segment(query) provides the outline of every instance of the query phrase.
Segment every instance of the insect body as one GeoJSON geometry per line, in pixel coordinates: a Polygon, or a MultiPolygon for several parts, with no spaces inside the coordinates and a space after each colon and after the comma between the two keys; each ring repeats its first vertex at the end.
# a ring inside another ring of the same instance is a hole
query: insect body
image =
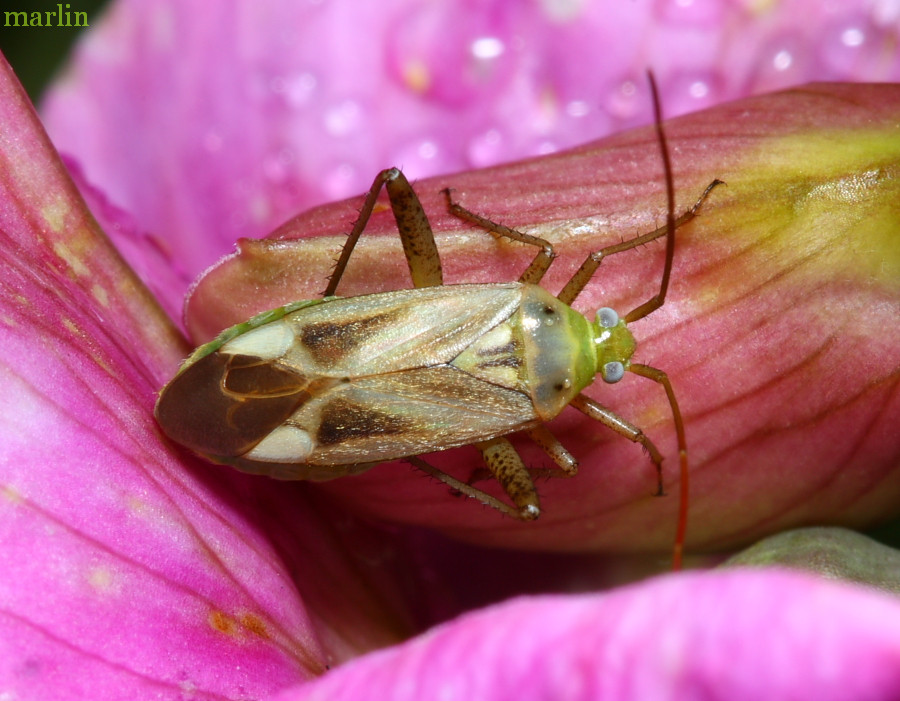
{"type": "MultiPolygon", "coordinates": [[[[629,357],[635,344],[624,323],[607,309],[593,323],[535,284],[518,283],[441,286],[299,303],[254,318],[197,350],[162,394],[156,413],[170,437],[195,451],[245,470],[285,479],[327,479],[383,462],[492,439],[534,427],[557,416],[599,372],[619,377],[623,369],[612,358],[629,357]]],[[[526,507],[522,517],[537,516],[537,510],[526,507]]]]}
{"type": "MultiPolygon", "coordinates": [[[[599,374],[606,383],[618,382],[627,369],[663,384],[672,405],[685,474],[686,448],[682,422],[670,383],[662,371],[630,362],[636,344],[626,324],[647,315],[663,303],[672,262],[675,226],[691,219],[717,180],[710,185],[691,210],[675,220],[668,153],[657,113],[657,124],[667,176],[669,211],[665,227],[590,255],[556,297],[538,285],[555,256],[552,246],[542,239],[489,222],[446,197],[451,212],[500,236],[540,248],[516,283],[443,285],[440,261],[429,224],[416,195],[398,169],[383,170],[374,181],[322,299],[297,302],[254,317],[194,351],[161,393],[155,410],[158,421],[169,437],[216,462],[282,479],[324,480],[358,473],[382,462],[403,458],[464,493],[522,520],[536,519],[541,509],[531,476],[506,435],[523,430],[543,448],[564,474],[575,474],[577,461],[543,425],[570,405],[646,448],[658,474],[658,493],[662,493],[661,453],[639,429],[580,392],[599,374]],[[600,309],[592,322],[570,307],[605,257],[666,235],[667,257],[660,293],[621,318],[612,309],[600,309]],[[365,227],[382,187],[388,191],[415,288],[346,298],[333,296],[354,246],[365,227]],[[511,500],[513,506],[430,466],[420,455],[472,443],[481,451],[487,469],[511,500]]],[[[685,504],[683,497],[678,542],[684,540],[685,504]]]]}

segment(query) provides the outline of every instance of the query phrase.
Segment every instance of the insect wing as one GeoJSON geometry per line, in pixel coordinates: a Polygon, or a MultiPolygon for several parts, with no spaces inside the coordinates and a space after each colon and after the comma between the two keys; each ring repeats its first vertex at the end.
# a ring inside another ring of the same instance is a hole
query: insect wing
{"type": "Polygon", "coordinates": [[[261,361],[258,357],[226,353],[219,350],[202,356],[182,369],[162,392],[156,406],[156,418],[170,438],[202,454],[222,457],[243,455],[290,416],[309,391],[312,380],[292,369],[261,361]]]}
{"type": "Polygon", "coordinates": [[[360,457],[377,462],[446,449],[488,439],[527,427],[538,420],[530,400],[524,393],[492,385],[449,365],[421,368],[390,374],[361,377],[334,387],[302,406],[288,422],[303,428],[315,440],[306,462],[313,464],[346,464],[360,461],[360,457]]]}
{"type": "Polygon", "coordinates": [[[285,317],[283,323],[291,332],[285,335],[283,352],[277,356],[278,347],[269,351],[271,359],[295,368],[299,373],[325,377],[354,378],[386,374],[447,363],[493,328],[510,317],[520,305],[522,286],[514,283],[499,285],[461,285],[405,290],[333,300],[285,317]]]}
{"type": "Polygon", "coordinates": [[[342,299],[307,306],[233,335],[214,351],[190,361],[163,392],[157,407],[157,417],[170,437],[200,453],[247,468],[265,472],[255,462],[338,465],[375,462],[460,445],[508,432],[534,416],[530,402],[524,394],[490,385],[446,364],[513,314],[520,304],[521,285],[504,285],[463,285],[399,291],[342,299]]]}

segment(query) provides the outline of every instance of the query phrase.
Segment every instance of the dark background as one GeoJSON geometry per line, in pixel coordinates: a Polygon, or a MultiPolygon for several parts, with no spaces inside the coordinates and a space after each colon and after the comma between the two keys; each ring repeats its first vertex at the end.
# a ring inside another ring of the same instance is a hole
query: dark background
{"type": "MultiPolygon", "coordinates": [[[[35,12],[57,11],[57,3],[49,0],[4,0],[0,5],[0,50],[10,63],[34,102],[50,80],[82,30],[74,27],[5,27],[5,11],[35,12]]],[[[96,25],[108,0],[60,0],[64,12],[87,12],[89,26],[96,25]]]]}

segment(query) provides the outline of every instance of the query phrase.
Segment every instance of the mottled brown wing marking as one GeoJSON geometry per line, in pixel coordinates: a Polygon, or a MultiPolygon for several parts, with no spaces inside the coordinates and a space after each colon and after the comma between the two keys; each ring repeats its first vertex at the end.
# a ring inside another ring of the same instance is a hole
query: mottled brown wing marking
{"type": "Polygon", "coordinates": [[[518,346],[518,344],[513,340],[501,346],[479,348],[476,352],[477,355],[485,357],[495,355],[512,355],[516,353],[518,346]]]}
{"type": "MultiPolygon", "coordinates": [[[[261,439],[290,416],[307,397],[305,378],[292,373],[276,373],[280,393],[270,397],[254,396],[223,388],[230,374],[232,357],[221,353],[212,353],[191,364],[166,389],[157,407],[157,416],[170,438],[200,453],[224,456],[240,456],[250,449],[261,439]],[[295,392],[289,393],[290,375],[294,376],[293,385],[295,392]]],[[[251,381],[248,374],[238,384],[251,381]]]]}
{"type": "Polygon", "coordinates": [[[308,384],[305,378],[294,371],[281,367],[270,360],[248,355],[232,355],[226,367],[226,372],[223,382],[224,389],[228,393],[249,398],[282,396],[295,394],[308,384]]]}
{"type": "Polygon", "coordinates": [[[516,324],[505,322],[498,325],[478,339],[452,361],[452,365],[486,382],[511,389],[522,390],[524,386],[522,375],[525,359],[516,324]]]}
{"type": "Polygon", "coordinates": [[[454,367],[445,365],[384,375],[354,379],[329,393],[320,395],[298,410],[291,422],[315,432],[317,446],[307,460],[309,464],[340,465],[358,462],[361,454],[371,462],[380,462],[472,443],[528,428],[537,420],[530,399],[524,393],[488,384],[454,367]],[[321,435],[319,427],[327,424],[321,435]]]}
{"type": "Polygon", "coordinates": [[[479,363],[477,366],[480,369],[485,369],[495,367],[504,367],[519,368],[522,364],[522,358],[509,355],[508,356],[497,358],[479,363]]]}
{"type": "Polygon", "coordinates": [[[212,353],[187,366],[165,389],[156,408],[157,416],[171,438],[197,452],[217,457],[239,457],[247,452],[312,398],[316,397],[341,383],[341,379],[329,378],[310,379],[302,374],[255,356],[212,353]]]}
{"type": "Polygon", "coordinates": [[[299,328],[299,340],[316,362],[324,366],[332,366],[343,361],[347,355],[363,344],[374,334],[395,322],[403,315],[400,310],[390,310],[344,323],[326,322],[308,323],[299,328]]]}
{"type": "Polygon", "coordinates": [[[335,445],[357,438],[370,438],[387,435],[401,434],[413,428],[415,423],[398,415],[383,412],[368,406],[364,406],[342,398],[335,398],[323,406],[316,438],[319,444],[323,446],[335,445]]]}

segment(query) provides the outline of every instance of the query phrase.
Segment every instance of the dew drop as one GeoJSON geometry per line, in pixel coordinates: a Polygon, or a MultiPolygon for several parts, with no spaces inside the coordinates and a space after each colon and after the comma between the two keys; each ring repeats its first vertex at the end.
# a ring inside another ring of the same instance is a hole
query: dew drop
{"type": "Polygon", "coordinates": [[[268,85],[270,91],[284,100],[291,106],[300,106],[308,104],[313,97],[317,84],[317,79],[312,73],[302,72],[291,76],[277,75],[269,78],[268,85]]]}
{"type": "Polygon", "coordinates": [[[689,86],[688,91],[690,96],[696,99],[702,99],[708,96],[709,92],[709,87],[704,81],[695,81],[689,86]]]}
{"type": "Polygon", "coordinates": [[[267,156],[263,161],[262,171],[264,176],[270,184],[280,184],[285,182],[291,175],[291,165],[294,160],[294,153],[292,149],[288,148],[283,148],[278,153],[267,156]]]}
{"type": "Polygon", "coordinates": [[[835,79],[845,79],[855,75],[864,74],[874,78],[873,70],[881,63],[882,53],[888,40],[884,35],[862,18],[857,16],[852,18],[844,18],[842,22],[834,24],[823,32],[823,38],[819,45],[821,59],[831,70],[827,77],[835,79]]]}
{"type": "Polygon", "coordinates": [[[786,50],[782,50],[777,52],[773,58],[772,64],[775,70],[779,72],[787,70],[793,64],[793,58],[790,52],[786,50]]]}
{"type": "Polygon", "coordinates": [[[474,58],[483,61],[487,61],[497,58],[503,54],[505,50],[504,44],[500,39],[493,37],[480,37],[473,41],[471,47],[471,52],[474,58]]]}
{"type": "Polygon", "coordinates": [[[759,52],[759,59],[752,74],[750,82],[753,92],[766,92],[784,88],[803,81],[805,77],[809,61],[809,51],[801,41],[794,35],[790,33],[775,35],[759,52]]]}
{"type": "Polygon", "coordinates": [[[639,92],[636,83],[630,79],[623,78],[618,86],[608,91],[607,95],[606,108],[610,115],[619,120],[627,120],[633,117],[641,109],[645,107],[639,104],[638,96],[639,92]]]}
{"type": "Polygon", "coordinates": [[[393,150],[393,157],[397,163],[402,164],[403,169],[408,178],[419,178],[435,172],[437,168],[436,162],[442,155],[438,140],[430,138],[420,138],[398,144],[393,150]]]}
{"type": "Polygon", "coordinates": [[[432,160],[438,155],[438,148],[435,142],[427,139],[420,144],[417,150],[419,157],[425,160],[432,160]]]}
{"type": "Polygon", "coordinates": [[[698,110],[708,106],[715,100],[717,95],[721,90],[720,78],[710,71],[700,71],[671,76],[668,81],[667,94],[665,99],[666,113],[673,116],[698,110]]]}
{"type": "Polygon", "coordinates": [[[420,7],[405,14],[392,29],[386,49],[388,76],[406,91],[426,96],[430,101],[456,105],[476,103],[485,93],[494,93],[513,71],[507,38],[513,36],[507,27],[509,11],[474,10],[466,16],[467,22],[458,22],[453,3],[419,3],[420,7]]]}
{"type": "Polygon", "coordinates": [[[309,72],[304,72],[292,77],[287,81],[285,94],[289,103],[295,106],[308,104],[314,97],[318,85],[318,81],[315,75],[309,72]]]}
{"type": "Polygon", "coordinates": [[[865,41],[865,34],[861,29],[853,27],[844,30],[841,34],[841,43],[848,47],[860,47],[865,41]]]}

